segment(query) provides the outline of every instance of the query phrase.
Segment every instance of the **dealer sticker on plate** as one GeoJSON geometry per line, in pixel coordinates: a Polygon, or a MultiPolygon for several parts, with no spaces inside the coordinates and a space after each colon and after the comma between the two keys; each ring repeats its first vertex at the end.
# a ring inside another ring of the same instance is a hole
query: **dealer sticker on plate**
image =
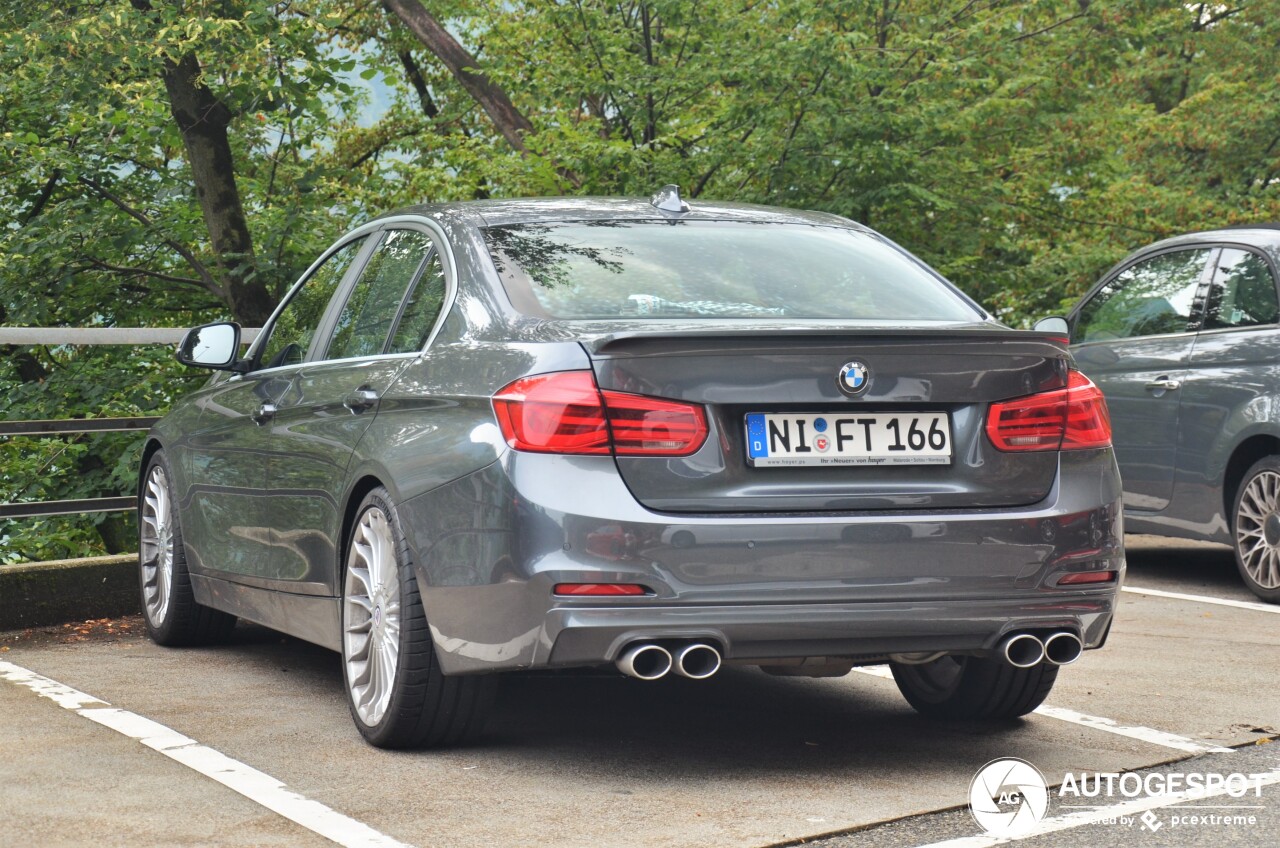
{"type": "Polygon", "coordinates": [[[950,420],[946,412],[901,413],[897,412],[863,413],[751,413],[746,415],[748,460],[756,467],[821,465],[950,465],[952,453],[950,420]]]}

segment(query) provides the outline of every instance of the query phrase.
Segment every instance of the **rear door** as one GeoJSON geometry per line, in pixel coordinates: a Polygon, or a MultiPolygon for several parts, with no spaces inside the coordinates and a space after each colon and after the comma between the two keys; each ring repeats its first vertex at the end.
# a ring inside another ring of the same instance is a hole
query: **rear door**
{"type": "Polygon", "coordinates": [[[268,472],[273,493],[273,517],[277,538],[271,566],[273,579],[290,582],[294,592],[329,593],[336,582],[342,501],[348,486],[347,471],[356,446],[376,414],[382,396],[406,364],[421,352],[444,299],[444,276],[429,232],[404,225],[377,234],[378,244],[357,278],[338,294],[308,362],[300,367],[274,418],[272,454],[268,472]]]}
{"type": "Polygon", "coordinates": [[[1208,270],[1217,249],[1208,246],[1169,250],[1139,258],[1112,274],[1081,303],[1071,316],[1073,351],[1079,368],[1099,386],[1106,398],[1113,423],[1113,442],[1124,485],[1124,502],[1127,509],[1160,511],[1171,501],[1179,439],[1179,409],[1190,356],[1201,317],[1208,270]]]}

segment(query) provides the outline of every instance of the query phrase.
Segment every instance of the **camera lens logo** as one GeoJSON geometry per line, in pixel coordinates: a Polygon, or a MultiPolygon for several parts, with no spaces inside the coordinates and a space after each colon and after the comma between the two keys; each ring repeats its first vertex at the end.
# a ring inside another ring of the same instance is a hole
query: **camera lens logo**
{"type": "Polygon", "coordinates": [[[1048,808],[1049,792],[1043,775],[1031,763],[1015,758],[1001,758],[988,763],[977,772],[970,785],[969,802],[972,815],[978,824],[991,836],[1014,835],[1027,832],[1044,818],[1048,808]]]}

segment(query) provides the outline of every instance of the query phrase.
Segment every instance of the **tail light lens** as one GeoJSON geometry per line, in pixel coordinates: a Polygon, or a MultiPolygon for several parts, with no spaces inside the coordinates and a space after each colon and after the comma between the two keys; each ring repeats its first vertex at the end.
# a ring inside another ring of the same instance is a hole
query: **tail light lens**
{"type": "Polygon", "coordinates": [[[508,445],[521,451],[568,454],[615,454],[621,456],[687,456],[699,450],[708,434],[705,413],[700,406],[676,401],[598,389],[590,371],[567,371],[520,379],[499,391],[493,401],[499,424],[508,445]]]}
{"type": "Polygon", "coordinates": [[[1111,425],[1104,397],[1099,389],[1083,374],[1074,370],[1069,373],[1067,388],[991,404],[985,429],[991,442],[1002,451],[1074,450],[1106,447],[1111,444],[1111,425]]]}

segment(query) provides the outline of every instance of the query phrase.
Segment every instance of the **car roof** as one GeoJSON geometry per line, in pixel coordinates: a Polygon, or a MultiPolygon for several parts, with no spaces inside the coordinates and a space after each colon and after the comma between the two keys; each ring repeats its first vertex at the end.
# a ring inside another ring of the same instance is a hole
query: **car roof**
{"type": "Polygon", "coordinates": [[[1235,225],[1179,235],[1159,241],[1141,248],[1142,252],[1187,244],[1210,242],[1235,242],[1263,248],[1280,249],[1280,224],[1270,223],[1235,225]]]}
{"type": "Polygon", "coordinates": [[[468,201],[418,205],[400,209],[383,216],[414,215],[448,219],[477,226],[504,226],[517,224],[574,220],[731,220],[747,222],[790,223],[840,227],[870,231],[851,220],[829,213],[805,211],[750,204],[690,201],[688,213],[664,213],[645,199],[606,197],[547,197],[468,201]]]}

